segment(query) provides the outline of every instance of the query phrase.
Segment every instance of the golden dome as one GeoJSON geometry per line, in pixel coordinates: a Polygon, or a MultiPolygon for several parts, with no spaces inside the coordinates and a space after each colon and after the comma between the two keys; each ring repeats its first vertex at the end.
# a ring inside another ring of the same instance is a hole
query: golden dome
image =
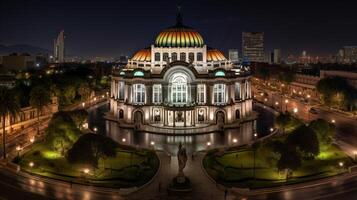
{"type": "Polygon", "coordinates": [[[220,51],[216,49],[208,49],[207,52],[207,60],[208,62],[217,61],[225,61],[227,60],[223,53],[220,51]]]}
{"type": "Polygon", "coordinates": [[[146,49],[142,49],[138,51],[137,51],[131,59],[133,61],[143,61],[141,62],[145,61],[150,62],[151,60],[151,49],[149,48],[144,48],[146,49]]]}
{"type": "Polygon", "coordinates": [[[191,28],[182,25],[178,26],[176,24],[176,26],[168,28],[159,33],[159,34],[156,38],[155,42],[155,46],[160,47],[201,47],[205,44],[204,43],[202,36],[195,30],[191,28]]]}

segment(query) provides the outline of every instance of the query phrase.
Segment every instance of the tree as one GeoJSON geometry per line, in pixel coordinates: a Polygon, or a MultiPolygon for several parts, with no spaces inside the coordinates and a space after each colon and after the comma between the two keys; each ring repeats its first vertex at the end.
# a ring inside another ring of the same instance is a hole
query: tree
{"type": "Polygon", "coordinates": [[[336,77],[330,77],[324,78],[319,81],[316,86],[317,91],[320,93],[322,102],[326,105],[330,107],[334,107],[347,110],[347,109],[352,110],[356,108],[357,91],[354,87],[349,84],[347,80],[341,77],[334,76],[336,77]]]}
{"type": "Polygon", "coordinates": [[[42,112],[42,109],[47,106],[50,102],[51,101],[50,96],[50,92],[45,87],[39,86],[37,86],[33,88],[30,93],[30,104],[32,107],[37,109],[37,134],[39,134],[40,122],[40,112],[42,112]]]}
{"type": "Polygon", "coordinates": [[[88,115],[88,112],[84,109],[78,109],[80,110],[76,110],[68,112],[69,115],[72,119],[76,126],[76,127],[80,128],[87,119],[88,115]]]}
{"type": "Polygon", "coordinates": [[[0,114],[2,118],[2,136],[3,154],[3,158],[6,159],[6,132],[5,128],[6,124],[5,125],[6,116],[13,117],[17,115],[20,111],[20,106],[13,92],[7,88],[1,86],[0,89],[0,114]]]}
{"type": "Polygon", "coordinates": [[[108,137],[98,134],[89,133],[80,137],[78,140],[68,152],[67,156],[67,160],[71,163],[77,164],[90,165],[96,168],[98,168],[99,159],[104,159],[108,157],[116,157],[116,149],[118,146],[118,144],[108,137]]]}
{"type": "Polygon", "coordinates": [[[286,148],[286,150],[282,152],[281,156],[278,162],[277,163],[277,168],[280,170],[284,170],[284,168],[287,172],[286,174],[287,180],[290,176],[290,172],[291,172],[297,169],[301,166],[301,157],[299,153],[293,148],[286,148]]]}
{"type": "Polygon", "coordinates": [[[332,141],[335,131],[335,127],[334,125],[329,123],[325,120],[321,119],[318,119],[311,122],[310,121],[309,127],[313,130],[314,130],[317,135],[318,139],[320,144],[325,145],[331,145],[332,141]]]}
{"type": "Polygon", "coordinates": [[[304,125],[301,125],[301,126],[297,128],[290,134],[289,135],[286,140],[286,145],[288,145],[290,149],[291,148],[293,147],[297,147],[297,151],[299,151],[304,154],[306,158],[313,158],[319,154],[319,142],[316,134],[315,131],[308,127],[304,125]]]}
{"type": "Polygon", "coordinates": [[[257,68],[257,77],[261,78],[261,79],[265,80],[269,79],[270,75],[270,69],[266,67],[261,67],[257,68]]]}
{"type": "Polygon", "coordinates": [[[278,117],[277,115],[275,122],[277,127],[281,128],[283,132],[284,133],[285,133],[285,129],[289,122],[290,122],[291,118],[290,114],[288,113],[280,113],[278,117]]]}
{"type": "Polygon", "coordinates": [[[81,99],[81,100],[85,100],[89,98],[92,90],[91,89],[88,83],[83,81],[84,82],[81,82],[78,88],[78,94],[80,95],[81,99]]]}
{"type": "Polygon", "coordinates": [[[70,116],[67,112],[57,112],[52,118],[46,130],[46,144],[52,149],[61,153],[62,156],[66,154],[66,153],[73,145],[78,139],[82,133],[77,127],[70,116]]]}

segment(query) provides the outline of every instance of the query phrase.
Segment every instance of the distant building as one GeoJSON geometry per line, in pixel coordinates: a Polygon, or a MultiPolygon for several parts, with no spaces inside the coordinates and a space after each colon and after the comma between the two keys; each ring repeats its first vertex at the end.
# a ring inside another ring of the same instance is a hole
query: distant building
{"type": "Polygon", "coordinates": [[[343,46],[343,50],[344,62],[347,63],[357,63],[357,46],[345,46],[344,48],[343,46]]]}
{"type": "Polygon", "coordinates": [[[30,68],[34,68],[36,64],[36,57],[28,54],[19,54],[21,55],[15,54],[11,54],[7,56],[3,56],[2,63],[2,64],[5,69],[14,70],[25,70],[30,68]]]}
{"type": "Polygon", "coordinates": [[[276,64],[280,64],[281,62],[281,49],[274,49],[273,54],[274,54],[273,59],[273,63],[276,64]]]}
{"type": "Polygon", "coordinates": [[[264,62],[264,32],[243,32],[242,35],[242,47],[243,57],[249,59],[249,61],[254,62],[264,62]]]}
{"type": "Polygon", "coordinates": [[[239,56],[238,49],[229,49],[229,60],[234,64],[235,64],[239,63],[239,56]]]}
{"type": "Polygon", "coordinates": [[[0,74],[0,86],[10,88],[10,89],[15,87],[16,81],[16,79],[14,75],[2,74],[0,74]]]}
{"type": "Polygon", "coordinates": [[[53,56],[54,62],[59,63],[63,63],[65,60],[65,54],[64,41],[65,37],[63,29],[58,35],[56,39],[54,39],[54,51],[53,49],[54,54],[53,56]]]}

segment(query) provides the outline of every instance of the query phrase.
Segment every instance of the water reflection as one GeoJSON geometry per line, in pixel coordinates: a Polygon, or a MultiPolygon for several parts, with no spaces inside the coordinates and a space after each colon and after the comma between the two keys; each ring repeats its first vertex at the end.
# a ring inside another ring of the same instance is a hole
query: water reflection
{"type": "MultiPolygon", "coordinates": [[[[128,129],[124,129],[119,127],[116,122],[103,120],[103,115],[108,109],[107,103],[89,109],[89,127],[93,129],[95,127],[97,128],[99,133],[103,133],[120,143],[133,146],[147,148],[153,148],[166,151],[172,154],[176,153],[179,143],[182,143],[186,148],[189,153],[218,147],[227,146],[246,144],[254,139],[254,122],[247,122],[243,124],[238,128],[225,130],[224,133],[214,133],[191,136],[167,136],[148,133],[138,132],[128,129]]],[[[274,118],[272,114],[263,109],[256,108],[256,111],[260,113],[257,125],[257,131],[260,137],[269,132],[269,128],[271,127],[274,118]]]]}

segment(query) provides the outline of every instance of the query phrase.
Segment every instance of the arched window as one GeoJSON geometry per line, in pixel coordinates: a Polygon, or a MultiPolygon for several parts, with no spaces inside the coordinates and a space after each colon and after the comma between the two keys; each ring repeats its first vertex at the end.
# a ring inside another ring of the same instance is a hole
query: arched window
{"type": "Polygon", "coordinates": [[[156,52],[158,53],[155,53],[155,61],[160,61],[160,53],[156,52]]]}
{"type": "Polygon", "coordinates": [[[217,71],[215,74],[216,77],[224,77],[225,76],[225,72],[223,71],[217,71]]]}
{"type": "Polygon", "coordinates": [[[144,84],[134,84],[133,87],[133,102],[138,104],[142,104],[145,103],[145,89],[146,89],[144,84]]]}
{"type": "Polygon", "coordinates": [[[169,55],[168,53],[163,53],[163,61],[168,61],[169,55]]]}
{"type": "Polygon", "coordinates": [[[187,102],[188,89],[187,84],[187,78],[185,74],[181,73],[175,73],[172,78],[171,81],[171,99],[173,103],[183,103],[183,104],[187,102]]]}
{"type": "Polygon", "coordinates": [[[215,104],[224,104],[226,101],[225,95],[226,85],[224,84],[215,84],[213,89],[214,101],[215,104]]]}
{"type": "Polygon", "coordinates": [[[186,53],[182,52],[181,54],[180,52],[180,60],[182,61],[186,61],[186,53]]]}
{"type": "Polygon", "coordinates": [[[177,61],[177,53],[175,52],[171,54],[171,60],[173,61],[177,61]]]}
{"type": "Polygon", "coordinates": [[[152,95],[153,100],[152,98],[153,103],[161,103],[162,97],[161,99],[162,93],[161,95],[162,91],[162,87],[161,84],[154,84],[153,87],[153,97],[152,95]]]}
{"type": "Polygon", "coordinates": [[[240,119],[240,110],[238,108],[236,111],[236,119],[240,119]]]}
{"type": "Polygon", "coordinates": [[[203,57],[202,53],[198,52],[200,53],[197,53],[197,61],[203,61],[203,57]]]}
{"type": "Polygon", "coordinates": [[[124,111],[121,109],[120,108],[119,114],[119,118],[122,119],[124,118],[124,111]]]}
{"type": "Polygon", "coordinates": [[[135,77],[143,77],[144,75],[145,74],[141,71],[135,71],[134,74],[135,77]]]}
{"type": "Polygon", "coordinates": [[[194,62],[194,53],[190,52],[189,55],[189,62],[194,62]]]}
{"type": "Polygon", "coordinates": [[[241,83],[237,82],[235,84],[235,100],[240,100],[241,98],[241,91],[240,84],[241,83]]]}

